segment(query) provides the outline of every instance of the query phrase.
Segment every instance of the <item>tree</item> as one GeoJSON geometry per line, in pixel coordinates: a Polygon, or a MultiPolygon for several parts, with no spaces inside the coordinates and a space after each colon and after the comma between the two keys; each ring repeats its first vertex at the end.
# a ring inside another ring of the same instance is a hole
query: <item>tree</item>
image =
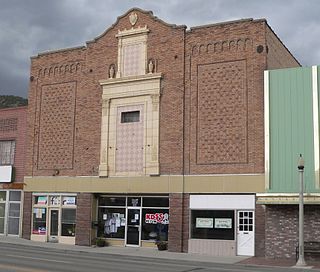
{"type": "Polygon", "coordinates": [[[10,95],[0,95],[0,109],[3,108],[15,107],[24,106],[28,105],[28,100],[22,97],[10,95]]]}

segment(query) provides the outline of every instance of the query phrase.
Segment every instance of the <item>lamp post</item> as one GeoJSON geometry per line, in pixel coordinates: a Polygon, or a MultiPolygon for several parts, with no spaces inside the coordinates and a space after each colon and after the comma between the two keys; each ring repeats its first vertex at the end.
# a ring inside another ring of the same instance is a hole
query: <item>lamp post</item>
{"type": "Polygon", "coordinates": [[[300,184],[299,199],[299,257],[296,266],[301,267],[307,266],[306,265],[304,257],[304,202],[303,197],[304,187],[303,183],[304,165],[304,161],[302,156],[301,153],[299,159],[298,164],[298,168],[300,184]]]}

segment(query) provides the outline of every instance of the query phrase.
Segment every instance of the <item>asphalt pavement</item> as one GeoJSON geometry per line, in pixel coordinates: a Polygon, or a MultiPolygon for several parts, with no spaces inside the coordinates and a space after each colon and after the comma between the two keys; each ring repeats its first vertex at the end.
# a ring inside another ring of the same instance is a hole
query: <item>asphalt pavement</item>
{"type": "MultiPolygon", "coordinates": [[[[158,271],[164,264],[167,268],[162,271],[194,271],[192,270],[222,271],[292,271],[294,265],[294,260],[267,260],[264,258],[253,258],[242,256],[225,257],[219,256],[210,256],[186,253],[180,253],[165,251],[159,251],[155,248],[143,248],[121,247],[110,246],[104,247],[92,247],[63,244],[59,243],[46,243],[33,241],[11,236],[0,236],[0,267],[0,271],[23,271],[21,270],[10,270],[10,263],[5,263],[15,254],[6,253],[6,249],[16,253],[15,258],[17,263],[31,259],[37,260],[42,262],[47,261],[49,266],[53,261],[57,266],[62,266],[61,270],[52,270],[55,271],[74,271],[72,270],[63,270],[63,265],[70,264],[70,260],[74,260],[74,264],[70,265],[74,268],[83,269],[88,265],[93,269],[93,265],[104,265],[107,259],[109,264],[114,264],[121,262],[122,271],[132,271],[133,267],[139,271],[144,271],[146,263],[151,266],[156,265],[158,271]],[[84,258],[90,258],[91,261],[96,258],[101,258],[102,260],[91,262],[86,263],[84,258]],[[40,255],[45,255],[52,256],[59,256],[53,260],[40,255]],[[30,249],[33,253],[25,256],[19,253],[29,252],[30,249]],[[67,254],[69,259],[63,259],[67,254]],[[81,262],[75,259],[80,258],[81,262]],[[132,269],[128,268],[132,265],[132,269]],[[6,270],[1,269],[6,268],[6,270]]],[[[41,271],[53,271],[48,268],[43,270],[34,268],[34,272],[41,271]]],[[[314,268],[320,268],[320,266],[315,265],[312,271],[319,270],[314,268]]],[[[293,271],[303,271],[306,269],[295,269],[293,271]]],[[[307,270],[313,267],[310,265],[307,270]]],[[[11,261],[11,265],[16,263],[11,261]]],[[[105,271],[114,271],[109,269],[105,271]]],[[[83,270],[74,270],[78,272],[83,270]]],[[[155,271],[155,269],[149,269],[155,271]]]]}

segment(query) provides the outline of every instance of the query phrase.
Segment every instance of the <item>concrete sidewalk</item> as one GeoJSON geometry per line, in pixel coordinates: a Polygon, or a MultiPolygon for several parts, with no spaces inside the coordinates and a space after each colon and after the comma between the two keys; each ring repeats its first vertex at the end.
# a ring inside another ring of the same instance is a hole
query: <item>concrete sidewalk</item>
{"type": "MultiPolygon", "coordinates": [[[[234,264],[238,263],[244,265],[266,266],[269,267],[292,267],[295,265],[295,261],[291,259],[269,259],[261,257],[255,257],[237,256],[229,257],[200,255],[188,253],[180,253],[164,251],[160,251],[154,248],[145,248],[123,247],[117,247],[113,246],[101,247],[91,246],[93,247],[71,245],[56,243],[47,243],[32,241],[20,238],[9,236],[0,236],[0,243],[6,243],[52,249],[60,250],[84,252],[102,254],[110,254],[123,256],[136,257],[156,258],[160,259],[188,261],[213,263],[230,264],[234,264]]],[[[320,271],[320,262],[308,262],[309,266],[318,271],[320,271]]]]}
{"type": "Polygon", "coordinates": [[[248,257],[241,256],[227,257],[220,257],[202,255],[187,253],[180,253],[165,251],[160,251],[156,249],[152,248],[119,247],[112,246],[102,247],[97,247],[93,246],[91,247],[83,246],[71,245],[56,243],[47,243],[32,241],[20,238],[9,236],[0,236],[0,243],[6,243],[47,248],[51,249],[66,250],[83,252],[105,254],[112,254],[125,256],[140,257],[155,258],[177,260],[193,261],[202,262],[220,263],[229,264],[234,264],[248,259],[248,257]]]}

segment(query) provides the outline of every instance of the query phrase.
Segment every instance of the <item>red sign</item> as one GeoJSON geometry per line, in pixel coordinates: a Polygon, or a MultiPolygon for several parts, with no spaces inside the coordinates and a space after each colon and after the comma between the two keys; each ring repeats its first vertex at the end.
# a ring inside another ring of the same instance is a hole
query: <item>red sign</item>
{"type": "Polygon", "coordinates": [[[169,214],[167,213],[155,213],[153,214],[146,214],[145,217],[145,223],[150,224],[159,224],[157,223],[164,224],[169,224],[169,214]]]}

